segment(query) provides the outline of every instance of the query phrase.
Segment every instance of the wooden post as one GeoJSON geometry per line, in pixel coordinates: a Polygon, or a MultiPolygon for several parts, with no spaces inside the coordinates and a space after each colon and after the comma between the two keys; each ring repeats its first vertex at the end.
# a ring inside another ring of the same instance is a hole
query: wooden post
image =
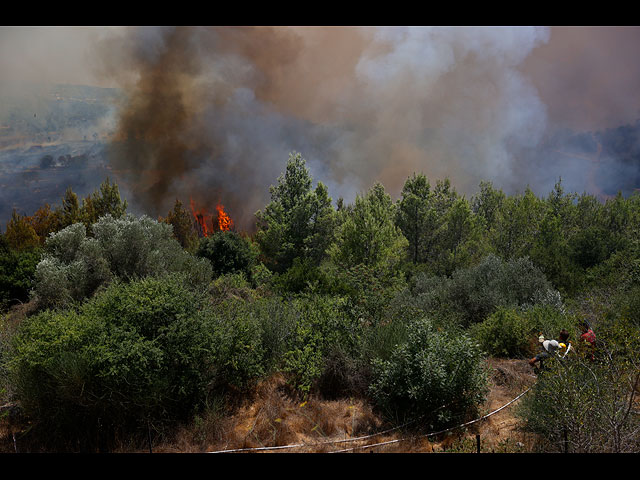
{"type": "Polygon", "coordinates": [[[480,453],[481,451],[481,449],[480,434],[476,434],[476,439],[477,453],[480,453]]]}
{"type": "Polygon", "coordinates": [[[151,438],[150,425],[148,421],[148,437],[149,449],[149,453],[152,453],[152,443],[151,438]]]}

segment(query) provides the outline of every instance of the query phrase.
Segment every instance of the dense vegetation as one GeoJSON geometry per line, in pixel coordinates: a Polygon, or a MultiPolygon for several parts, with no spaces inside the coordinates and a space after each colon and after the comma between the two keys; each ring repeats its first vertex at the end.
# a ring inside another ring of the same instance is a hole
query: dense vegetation
{"type": "Polygon", "coordinates": [[[115,184],[107,182],[81,202],[69,188],[56,209],[46,205],[29,218],[15,212],[0,239],[0,299],[2,303],[0,359],[1,399],[19,403],[45,449],[98,449],[115,439],[142,432],[150,423],[161,430],[204,415],[277,371],[287,376],[291,395],[368,399],[392,422],[421,419],[421,425],[439,429],[474,417],[485,398],[488,386],[487,356],[526,359],[534,355],[539,334],[554,339],[562,328],[569,332],[576,351],[542,375],[518,412],[525,428],[540,434],[542,451],[562,449],[563,431],[570,431],[577,451],[621,451],[639,446],[633,394],[639,385],[640,318],[639,195],[600,200],[589,194],[565,193],[560,180],[546,198],[537,197],[530,189],[510,196],[485,181],[471,199],[459,194],[447,179],[432,183],[420,173],[408,177],[399,199],[394,201],[379,182],[352,203],[333,202],[325,185],[314,185],[302,155],[290,154],[285,170],[271,189],[271,201],[258,214],[255,235],[222,230],[199,240],[192,217],[178,200],[166,218],[133,217],[115,184]],[[587,318],[600,339],[595,360],[586,357],[580,347],[578,324],[587,318]]]}

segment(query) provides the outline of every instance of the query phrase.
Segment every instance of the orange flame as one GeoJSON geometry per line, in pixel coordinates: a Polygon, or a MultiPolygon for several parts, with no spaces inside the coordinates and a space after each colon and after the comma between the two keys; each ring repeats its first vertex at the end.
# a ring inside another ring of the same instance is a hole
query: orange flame
{"type": "Polygon", "coordinates": [[[210,232],[206,222],[206,218],[208,215],[206,211],[202,209],[196,210],[195,205],[193,199],[190,199],[190,204],[192,213],[196,221],[199,228],[199,232],[201,236],[208,236],[210,232]]]}
{"type": "Polygon", "coordinates": [[[219,204],[216,206],[217,216],[217,222],[214,221],[214,216],[205,209],[204,208],[196,209],[193,199],[190,199],[191,211],[197,223],[200,235],[206,237],[214,233],[216,230],[221,231],[228,231],[233,227],[233,222],[229,215],[225,211],[223,205],[219,204]]]}
{"type": "Polygon", "coordinates": [[[218,204],[216,208],[218,215],[218,224],[219,230],[224,231],[229,231],[233,224],[232,220],[229,216],[224,210],[224,205],[218,204]]]}

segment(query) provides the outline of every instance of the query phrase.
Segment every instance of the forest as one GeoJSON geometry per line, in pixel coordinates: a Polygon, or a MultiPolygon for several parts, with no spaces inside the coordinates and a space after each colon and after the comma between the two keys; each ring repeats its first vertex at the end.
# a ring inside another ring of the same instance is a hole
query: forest
{"type": "Polygon", "coordinates": [[[486,180],[469,199],[447,179],[431,179],[419,172],[407,178],[399,198],[393,199],[378,182],[350,203],[333,199],[322,181],[314,182],[302,154],[292,152],[269,190],[270,200],[256,215],[255,232],[237,231],[229,218],[218,212],[207,229],[184,198],[162,217],[134,216],[110,178],[84,199],[68,188],[59,205],[43,205],[29,217],[14,211],[0,237],[0,401],[0,423],[19,416],[23,426],[19,436],[23,450],[39,452],[110,451],[127,442],[144,446],[151,424],[156,435],[168,437],[179,427],[231,416],[239,399],[250,395],[257,383],[278,373],[286,380],[287,394],[301,403],[311,398],[362,398],[393,427],[419,420],[420,429],[437,431],[478,417],[488,391],[488,358],[529,360],[540,351],[539,336],[555,340],[562,329],[569,333],[570,351],[546,362],[530,392],[515,406],[521,429],[535,435],[534,452],[561,452],[568,431],[573,452],[637,452],[640,447],[638,395],[640,383],[640,193],[601,197],[564,191],[561,178],[546,196],[539,197],[530,189],[509,195],[486,180]],[[580,339],[584,322],[596,334],[595,348],[580,339]]]}

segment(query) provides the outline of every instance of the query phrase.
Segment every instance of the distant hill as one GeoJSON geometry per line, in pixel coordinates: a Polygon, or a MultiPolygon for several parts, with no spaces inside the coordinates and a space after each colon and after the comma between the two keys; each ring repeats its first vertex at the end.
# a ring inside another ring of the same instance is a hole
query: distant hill
{"type": "Polygon", "coordinates": [[[103,138],[109,134],[114,126],[114,114],[118,104],[122,97],[118,89],[71,85],[55,85],[51,86],[27,86],[20,94],[0,96],[0,149],[11,148],[32,142],[37,143],[103,138]]]}
{"type": "Polygon", "coordinates": [[[117,105],[122,99],[119,90],[78,85],[54,85],[50,86],[29,86],[19,95],[1,97],[0,120],[0,226],[3,231],[14,207],[19,213],[30,215],[44,203],[59,204],[66,187],[71,186],[80,196],[92,192],[110,174],[104,152],[115,127],[117,105]]]}

